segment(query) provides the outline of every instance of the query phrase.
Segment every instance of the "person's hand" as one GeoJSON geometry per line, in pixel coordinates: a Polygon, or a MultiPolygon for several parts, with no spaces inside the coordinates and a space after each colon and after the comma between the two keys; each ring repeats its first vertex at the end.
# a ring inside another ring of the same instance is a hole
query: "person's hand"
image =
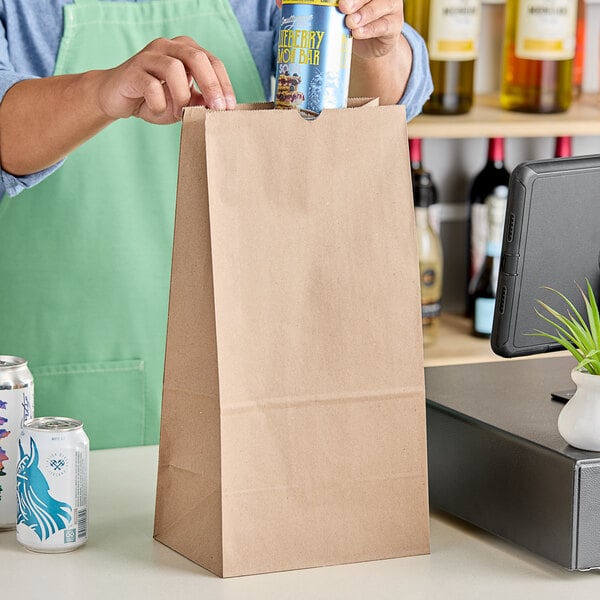
{"type": "Polygon", "coordinates": [[[403,0],[340,0],[339,5],[340,11],[347,15],[345,22],[352,34],[353,40],[353,53],[362,58],[374,58],[385,56],[395,48],[401,38],[402,27],[404,23],[403,0]]]}
{"type": "Polygon", "coordinates": [[[184,107],[191,105],[201,105],[218,110],[233,109],[236,105],[235,94],[225,67],[221,61],[190,38],[182,36],[171,39],[162,38],[154,40],[138,53],[115,68],[98,72],[98,101],[101,109],[106,116],[113,119],[135,116],[151,123],[160,124],[172,123],[180,119],[184,107]]]}
{"type": "MultiPolygon", "coordinates": [[[[401,33],[404,22],[403,7],[403,0],[340,0],[339,7],[341,12],[347,15],[345,22],[353,37],[353,53],[362,58],[374,58],[386,55],[396,47],[401,37],[401,33]]],[[[277,7],[281,8],[283,0],[276,0],[277,7]]]]}

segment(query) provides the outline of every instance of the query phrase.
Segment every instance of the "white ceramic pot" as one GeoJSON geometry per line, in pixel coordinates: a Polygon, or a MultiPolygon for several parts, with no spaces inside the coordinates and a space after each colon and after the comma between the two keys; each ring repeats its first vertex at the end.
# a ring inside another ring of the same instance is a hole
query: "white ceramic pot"
{"type": "Polygon", "coordinates": [[[568,444],[579,449],[591,451],[600,451],[600,377],[575,368],[571,373],[571,377],[576,385],[576,392],[559,413],[558,428],[561,435],[568,444]]]}

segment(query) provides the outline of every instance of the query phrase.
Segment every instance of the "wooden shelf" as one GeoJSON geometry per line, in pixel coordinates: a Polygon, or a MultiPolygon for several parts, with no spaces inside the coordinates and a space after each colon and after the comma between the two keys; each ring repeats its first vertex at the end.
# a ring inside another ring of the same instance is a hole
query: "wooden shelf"
{"type": "Polygon", "coordinates": [[[477,96],[470,112],[464,115],[448,116],[420,115],[408,124],[408,134],[410,138],[447,138],[532,137],[582,136],[600,135],[600,101],[597,95],[583,95],[566,113],[550,114],[535,114],[507,111],[500,108],[498,95],[477,96]]]}
{"type": "MultiPolygon", "coordinates": [[[[492,351],[489,339],[475,337],[471,333],[471,324],[470,320],[462,316],[450,314],[443,314],[437,342],[424,348],[424,362],[426,367],[431,366],[513,360],[518,359],[506,359],[497,355],[492,351]]],[[[569,355],[567,351],[552,352],[554,356],[569,355]]],[[[539,357],[541,355],[534,355],[522,358],[527,359],[539,357]]]]}
{"type": "Polygon", "coordinates": [[[494,354],[491,348],[489,339],[475,337],[471,333],[471,322],[464,317],[451,314],[443,314],[437,339],[432,345],[426,346],[424,350],[425,366],[485,362],[497,360],[502,360],[502,358],[494,354]]]}

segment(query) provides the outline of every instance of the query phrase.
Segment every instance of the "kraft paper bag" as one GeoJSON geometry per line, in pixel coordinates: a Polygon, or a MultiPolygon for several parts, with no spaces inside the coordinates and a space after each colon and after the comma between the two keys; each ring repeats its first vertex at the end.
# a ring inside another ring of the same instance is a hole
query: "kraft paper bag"
{"type": "Polygon", "coordinates": [[[270,104],[243,106],[231,112],[211,112],[199,107],[186,110],[183,120],[165,370],[154,538],[207,569],[225,577],[429,553],[424,384],[418,265],[404,107],[370,105],[323,112],[315,121],[305,121],[296,111],[272,110],[270,104]]]}

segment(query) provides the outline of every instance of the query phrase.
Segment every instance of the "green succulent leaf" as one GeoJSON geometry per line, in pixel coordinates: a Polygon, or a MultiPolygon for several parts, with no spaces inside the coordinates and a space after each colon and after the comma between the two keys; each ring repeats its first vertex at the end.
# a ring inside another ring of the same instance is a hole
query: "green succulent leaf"
{"type": "Polygon", "coordinates": [[[563,313],[540,300],[536,300],[539,306],[534,309],[537,315],[553,328],[552,332],[537,329],[532,333],[528,334],[547,338],[559,344],[573,355],[578,362],[578,366],[594,374],[600,375],[600,312],[596,298],[590,282],[586,278],[586,288],[585,292],[578,284],[577,287],[583,298],[587,321],[565,294],[550,287],[543,288],[555,293],[565,304],[567,308],[563,313]]]}
{"type": "Polygon", "coordinates": [[[588,320],[592,337],[597,340],[600,339],[600,312],[595,297],[594,293],[589,280],[586,280],[588,297],[586,298],[583,290],[581,290],[586,306],[588,320]]]}

